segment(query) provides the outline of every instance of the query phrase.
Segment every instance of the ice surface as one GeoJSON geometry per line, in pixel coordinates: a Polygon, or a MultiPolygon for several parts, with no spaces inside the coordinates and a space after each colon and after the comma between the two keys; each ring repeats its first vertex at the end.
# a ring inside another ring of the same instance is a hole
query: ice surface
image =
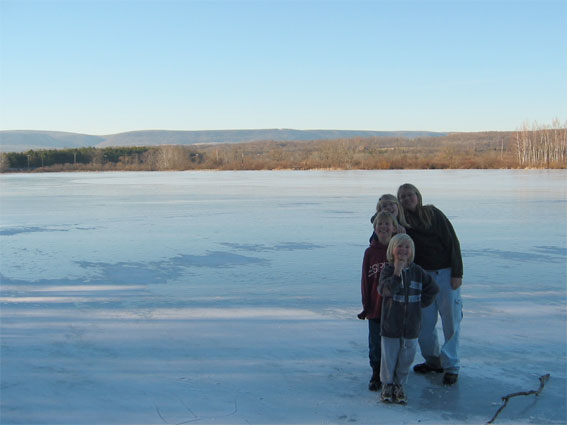
{"type": "Polygon", "coordinates": [[[495,423],[563,424],[567,421],[566,404],[567,380],[566,171],[513,171],[318,171],[22,174],[0,176],[1,310],[1,424],[324,424],[485,424],[498,409],[502,395],[539,388],[538,376],[552,374],[541,396],[514,397],[495,423]],[[381,194],[394,192],[405,181],[419,186],[426,202],[435,204],[449,216],[461,240],[465,266],[463,327],[461,343],[462,367],[459,383],[453,389],[441,386],[441,376],[409,376],[407,407],[382,405],[366,387],[370,372],[367,356],[367,323],[355,319],[360,309],[360,267],[371,229],[369,219],[381,194]]]}

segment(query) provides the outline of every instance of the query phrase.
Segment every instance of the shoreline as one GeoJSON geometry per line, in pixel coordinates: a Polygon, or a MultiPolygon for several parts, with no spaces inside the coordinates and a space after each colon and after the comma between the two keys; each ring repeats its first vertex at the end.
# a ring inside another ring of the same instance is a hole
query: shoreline
{"type": "Polygon", "coordinates": [[[244,172],[269,171],[346,171],[486,171],[509,170],[527,171],[532,170],[567,170],[567,165],[560,167],[510,167],[492,168],[488,167],[484,168],[385,168],[337,168],[333,167],[313,168],[281,168],[257,169],[207,168],[183,169],[151,170],[143,169],[100,169],[96,170],[88,169],[64,169],[50,170],[41,168],[28,170],[8,170],[0,171],[0,175],[21,174],[42,174],[65,173],[101,173],[124,172],[147,172],[151,173],[158,172],[210,172],[214,171],[223,172],[231,172],[240,171],[244,172]]]}

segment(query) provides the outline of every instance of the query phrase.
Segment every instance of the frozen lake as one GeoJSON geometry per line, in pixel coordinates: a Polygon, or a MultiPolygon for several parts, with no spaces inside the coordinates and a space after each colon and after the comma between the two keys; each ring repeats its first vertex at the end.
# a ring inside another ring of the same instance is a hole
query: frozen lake
{"type": "Polygon", "coordinates": [[[500,397],[511,393],[538,389],[540,375],[552,374],[540,397],[514,397],[495,424],[566,424],[567,353],[567,173],[563,170],[435,171],[312,171],[22,174],[0,176],[1,318],[1,424],[415,424],[485,424],[500,406],[500,397]],[[406,181],[421,189],[425,202],[435,204],[450,218],[461,241],[465,271],[463,282],[464,315],[461,343],[462,368],[459,382],[453,389],[441,386],[441,376],[419,376],[411,373],[407,387],[409,403],[406,407],[379,404],[376,393],[368,392],[367,323],[359,320],[361,262],[372,229],[369,220],[381,193],[394,193],[406,181]]]}

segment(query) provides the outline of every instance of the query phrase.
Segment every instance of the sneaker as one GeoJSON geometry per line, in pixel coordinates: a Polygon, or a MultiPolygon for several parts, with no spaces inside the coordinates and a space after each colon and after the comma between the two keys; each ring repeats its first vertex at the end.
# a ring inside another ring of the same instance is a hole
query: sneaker
{"type": "Polygon", "coordinates": [[[374,371],[372,375],[369,382],[368,389],[371,391],[378,391],[380,390],[382,385],[381,385],[379,373],[379,372],[374,371]]]}
{"type": "Polygon", "coordinates": [[[407,397],[404,391],[403,386],[399,385],[394,385],[393,394],[394,401],[401,404],[406,404],[407,402],[407,397]]]}
{"type": "Polygon", "coordinates": [[[458,378],[458,374],[448,372],[444,374],[443,380],[443,384],[446,385],[453,385],[457,382],[458,378]]]}
{"type": "Polygon", "coordinates": [[[415,365],[413,369],[415,373],[425,374],[433,372],[437,373],[441,373],[444,371],[443,368],[438,368],[431,366],[430,365],[426,363],[421,363],[423,364],[419,364],[415,365]]]}
{"type": "Polygon", "coordinates": [[[381,396],[380,398],[382,402],[391,403],[393,400],[393,384],[384,384],[384,385],[382,389],[381,396]]]}

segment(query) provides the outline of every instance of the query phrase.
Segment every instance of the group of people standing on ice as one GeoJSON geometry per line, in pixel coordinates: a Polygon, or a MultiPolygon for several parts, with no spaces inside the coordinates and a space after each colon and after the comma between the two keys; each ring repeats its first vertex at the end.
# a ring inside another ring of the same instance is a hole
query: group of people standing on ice
{"type": "Polygon", "coordinates": [[[462,318],[462,303],[460,289],[462,283],[463,267],[459,241],[450,222],[443,212],[432,205],[423,205],[421,193],[414,185],[406,183],[399,187],[397,196],[386,194],[380,197],[374,215],[371,219],[374,229],[369,246],[364,253],[361,284],[363,311],[357,316],[362,320],[367,319],[369,324],[369,358],[373,372],[369,384],[370,391],[381,391],[380,399],[384,402],[407,403],[407,396],[404,389],[418,346],[425,361],[414,366],[413,370],[420,374],[443,373],[443,385],[453,385],[457,382],[460,366],[458,353],[460,326],[462,318]],[[439,343],[436,327],[439,315],[441,319],[444,337],[443,345],[439,343]]]}

